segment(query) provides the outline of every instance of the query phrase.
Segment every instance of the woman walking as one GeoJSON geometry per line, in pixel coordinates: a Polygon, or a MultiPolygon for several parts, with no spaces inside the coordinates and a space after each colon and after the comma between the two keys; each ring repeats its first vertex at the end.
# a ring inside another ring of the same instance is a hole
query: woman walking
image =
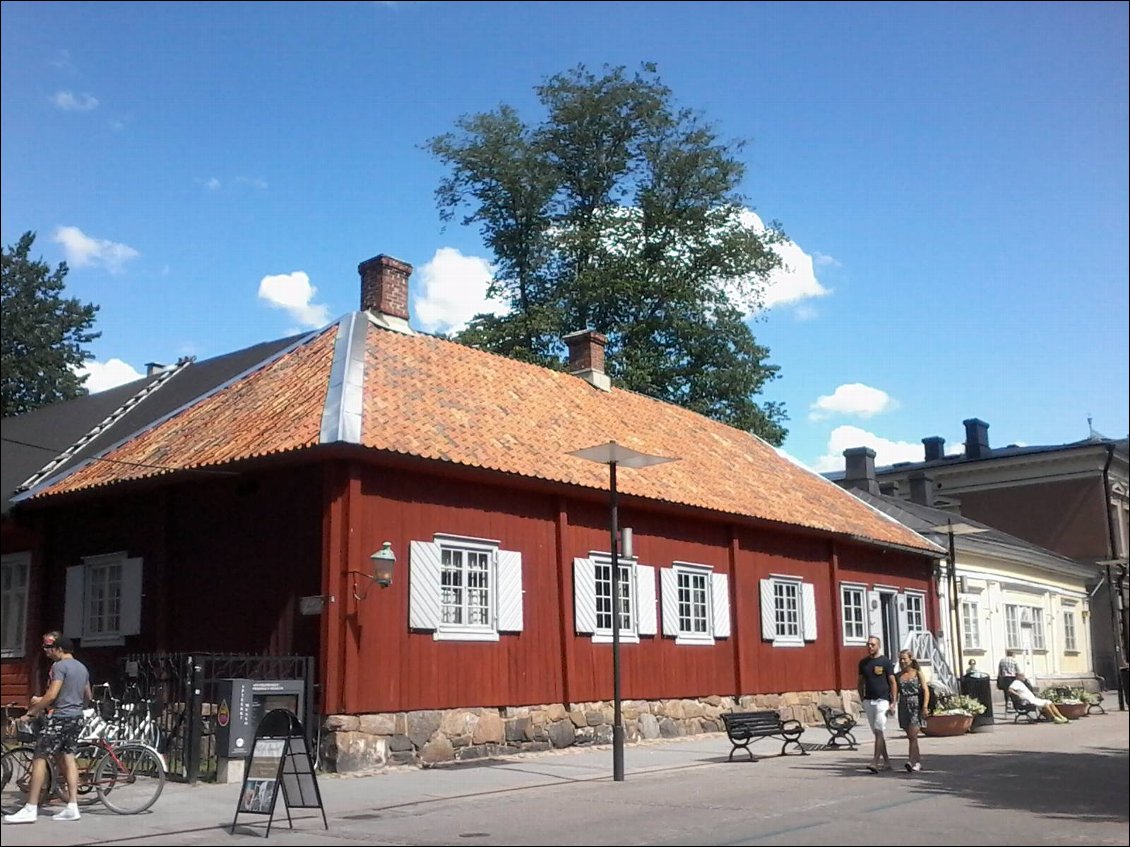
{"type": "Polygon", "coordinates": [[[899,672],[896,679],[898,687],[898,713],[900,726],[906,733],[909,740],[909,760],[904,767],[909,772],[917,772],[921,770],[921,758],[918,738],[920,730],[925,724],[929,706],[930,690],[921,669],[909,650],[902,650],[899,654],[899,672]]]}

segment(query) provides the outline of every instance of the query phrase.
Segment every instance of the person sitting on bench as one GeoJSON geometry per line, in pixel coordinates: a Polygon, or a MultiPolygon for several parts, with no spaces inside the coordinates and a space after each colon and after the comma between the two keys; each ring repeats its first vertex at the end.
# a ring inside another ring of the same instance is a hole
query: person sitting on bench
{"type": "Polygon", "coordinates": [[[1016,697],[1023,702],[1031,704],[1036,707],[1049,719],[1058,724],[1065,724],[1069,722],[1067,718],[1063,716],[1053,702],[1035,695],[1026,683],[1025,677],[1021,673],[1009,686],[1008,693],[1016,697]]]}

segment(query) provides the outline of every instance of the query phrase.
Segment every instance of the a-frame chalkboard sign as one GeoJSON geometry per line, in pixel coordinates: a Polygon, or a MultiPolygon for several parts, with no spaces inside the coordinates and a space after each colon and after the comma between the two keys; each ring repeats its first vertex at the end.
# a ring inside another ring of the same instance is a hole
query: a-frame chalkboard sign
{"type": "Polygon", "coordinates": [[[321,810],[324,826],[328,831],[328,825],[314,770],[313,760],[301,722],[292,711],[277,708],[267,713],[259,724],[246,770],[231,829],[233,835],[239,814],[268,815],[265,838],[269,835],[280,787],[290,826],[293,830],[290,808],[317,808],[321,810]]]}

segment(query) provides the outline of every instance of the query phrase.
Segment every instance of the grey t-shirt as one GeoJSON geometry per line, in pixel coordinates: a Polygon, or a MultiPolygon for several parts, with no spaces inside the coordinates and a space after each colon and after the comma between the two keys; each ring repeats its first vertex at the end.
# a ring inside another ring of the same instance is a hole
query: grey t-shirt
{"type": "Polygon", "coordinates": [[[81,716],[85,701],[84,695],[89,679],[89,673],[84,664],[73,658],[56,661],[52,666],[49,673],[49,682],[62,681],[62,686],[58,695],[52,705],[53,714],[63,717],[72,716],[81,716]]]}

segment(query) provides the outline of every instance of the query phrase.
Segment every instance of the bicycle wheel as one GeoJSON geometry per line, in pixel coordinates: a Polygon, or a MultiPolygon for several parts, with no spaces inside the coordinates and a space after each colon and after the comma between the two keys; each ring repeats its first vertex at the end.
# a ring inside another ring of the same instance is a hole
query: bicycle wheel
{"type": "Polygon", "coordinates": [[[119,814],[137,814],[151,807],[159,797],[164,787],[166,776],[165,768],[159,755],[150,748],[142,745],[123,744],[114,746],[95,764],[93,779],[99,798],[108,809],[119,814]]]}
{"type": "MultiPolygon", "coordinates": [[[[15,812],[27,802],[34,754],[34,748],[29,746],[19,746],[6,751],[0,758],[0,777],[3,783],[0,793],[0,807],[5,815],[15,812]]],[[[49,769],[38,805],[50,795],[51,787],[51,775],[49,769]]]]}

